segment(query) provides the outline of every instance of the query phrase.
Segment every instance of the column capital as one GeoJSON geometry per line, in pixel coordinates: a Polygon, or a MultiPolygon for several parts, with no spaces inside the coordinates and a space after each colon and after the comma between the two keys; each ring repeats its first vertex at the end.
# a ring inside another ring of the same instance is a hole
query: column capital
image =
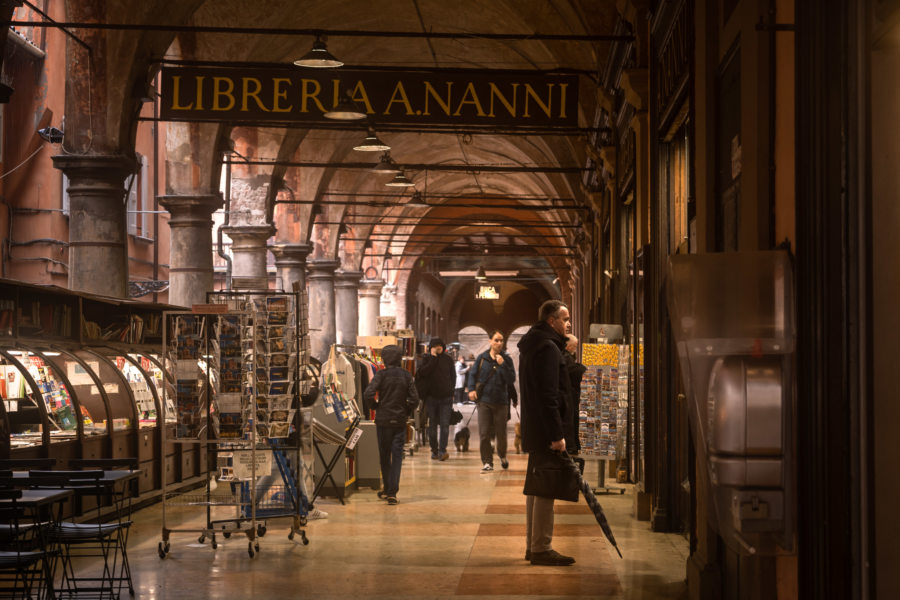
{"type": "Polygon", "coordinates": [[[245,243],[260,239],[261,238],[264,242],[274,235],[276,230],[272,224],[266,225],[249,225],[227,226],[222,227],[223,233],[232,238],[236,245],[239,239],[245,243]]]}
{"type": "Polygon", "coordinates": [[[334,279],[335,271],[340,265],[340,261],[328,259],[316,259],[307,262],[307,266],[309,273],[308,277],[310,280],[317,279],[334,279]]]}
{"type": "Polygon", "coordinates": [[[306,259],[313,247],[309,244],[275,244],[269,248],[275,257],[275,263],[277,267],[285,267],[306,266],[307,262],[306,259]]]}
{"type": "Polygon", "coordinates": [[[171,215],[169,222],[170,227],[189,227],[199,225],[209,225],[213,213],[224,205],[224,200],[220,194],[211,194],[207,195],[168,195],[156,196],[159,202],[171,215]]]}
{"type": "Polygon", "coordinates": [[[70,180],[75,176],[88,176],[103,180],[123,180],[127,176],[134,173],[137,168],[137,162],[134,156],[118,155],[83,155],[61,154],[52,157],[54,167],[63,171],[70,180]]]}
{"type": "Polygon", "coordinates": [[[363,279],[360,283],[360,297],[380,297],[384,285],[384,281],[380,279],[363,279]]]}
{"type": "Polygon", "coordinates": [[[363,273],[362,271],[335,271],[336,287],[349,288],[359,288],[363,273]]]}

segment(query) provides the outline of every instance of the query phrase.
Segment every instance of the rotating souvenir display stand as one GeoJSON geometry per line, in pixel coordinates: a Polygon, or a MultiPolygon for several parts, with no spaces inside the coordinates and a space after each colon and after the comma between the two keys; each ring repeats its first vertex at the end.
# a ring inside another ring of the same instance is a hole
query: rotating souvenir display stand
{"type": "MultiPolygon", "coordinates": [[[[200,544],[209,539],[214,550],[218,547],[217,533],[226,539],[237,533],[247,536],[250,558],[259,552],[258,538],[264,536],[268,519],[291,517],[290,540],[299,532],[303,543],[308,543],[304,529],[308,503],[299,486],[300,449],[298,411],[300,393],[298,359],[309,347],[300,347],[297,323],[298,294],[255,292],[223,292],[209,294],[210,304],[195,307],[197,312],[164,313],[164,370],[175,372],[174,412],[175,416],[174,443],[207,448],[216,454],[216,475],[207,481],[205,493],[167,493],[164,486],[162,539],[158,548],[161,559],[169,554],[171,533],[198,533],[200,544]],[[173,529],[168,526],[168,507],[175,505],[205,507],[205,522],[201,528],[173,529]],[[280,475],[281,485],[274,484],[280,475]]],[[[163,429],[163,443],[167,443],[167,430],[163,429]]]]}

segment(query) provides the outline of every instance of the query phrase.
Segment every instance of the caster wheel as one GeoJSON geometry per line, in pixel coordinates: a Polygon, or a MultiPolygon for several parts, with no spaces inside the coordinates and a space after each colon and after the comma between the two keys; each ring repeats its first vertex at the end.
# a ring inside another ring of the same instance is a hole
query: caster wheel
{"type": "Polygon", "coordinates": [[[301,532],[301,539],[302,543],[304,546],[309,544],[309,541],[305,533],[306,532],[301,532]]]}
{"type": "Polygon", "coordinates": [[[198,539],[198,543],[205,543],[205,537],[204,535],[200,535],[198,539]]]}
{"type": "Polygon", "coordinates": [[[252,541],[248,545],[248,553],[250,557],[250,558],[254,558],[255,554],[252,541]]]}
{"type": "Polygon", "coordinates": [[[293,530],[291,530],[288,535],[288,539],[291,540],[293,540],[295,536],[295,534],[293,530]]]}
{"type": "Polygon", "coordinates": [[[213,550],[217,549],[218,545],[216,541],[212,541],[212,543],[211,545],[213,550]]]}
{"type": "Polygon", "coordinates": [[[303,526],[307,525],[308,521],[308,517],[306,516],[302,516],[299,518],[299,522],[301,526],[303,526]]]}
{"type": "Polygon", "coordinates": [[[167,554],[170,550],[170,544],[167,540],[165,543],[164,541],[164,549],[167,554]]]}
{"type": "Polygon", "coordinates": [[[258,543],[255,543],[254,546],[255,551],[258,553],[260,549],[260,547],[258,543]]]}
{"type": "Polygon", "coordinates": [[[159,556],[161,559],[165,559],[167,554],[167,552],[163,544],[163,542],[160,542],[158,546],[158,552],[159,556]]]}
{"type": "Polygon", "coordinates": [[[225,531],[224,530],[222,534],[224,538],[229,539],[231,536],[231,532],[225,531]]]}
{"type": "Polygon", "coordinates": [[[264,537],[266,533],[267,529],[264,525],[258,525],[257,528],[257,537],[264,537]]]}

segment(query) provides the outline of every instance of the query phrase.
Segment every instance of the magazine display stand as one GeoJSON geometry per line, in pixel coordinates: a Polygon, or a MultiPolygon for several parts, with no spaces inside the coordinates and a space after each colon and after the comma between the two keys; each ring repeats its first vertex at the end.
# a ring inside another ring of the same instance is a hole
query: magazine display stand
{"type": "Polygon", "coordinates": [[[168,494],[163,488],[163,525],[159,553],[162,559],[169,553],[169,534],[176,532],[199,533],[200,544],[209,539],[213,550],[217,548],[217,532],[227,539],[236,532],[247,536],[250,558],[260,551],[258,538],[265,535],[268,518],[292,517],[289,540],[299,531],[304,544],[308,543],[304,530],[308,503],[299,490],[299,442],[289,446],[286,442],[291,435],[298,436],[299,359],[302,352],[298,332],[298,294],[255,292],[223,292],[210,294],[211,305],[195,306],[196,313],[164,313],[164,366],[175,373],[175,425],[173,439],[162,442],[210,447],[216,457],[218,483],[211,477],[203,494],[168,494]],[[167,526],[166,505],[205,506],[205,527],[175,530],[167,526]],[[274,473],[280,476],[282,485],[273,485],[274,473]]]}

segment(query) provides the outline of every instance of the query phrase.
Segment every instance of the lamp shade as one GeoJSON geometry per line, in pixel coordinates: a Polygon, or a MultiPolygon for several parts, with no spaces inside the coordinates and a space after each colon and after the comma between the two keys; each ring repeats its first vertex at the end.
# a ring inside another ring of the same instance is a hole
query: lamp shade
{"type": "Polygon", "coordinates": [[[323,115],[326,118],[338,120],[358,120],[366,118],[366,114],[360,110],[356,103],[347,91],[339,104],[323,115]]]}
{"type": "Polygon", "coordinates": [[[401,172],[401,169],[393,161],[389,153],[385,152],[382,156],[378,164],[371,170],[373,173],[386,174],[396,174],[401,172]]]}
{"type": "Polygon", "coordinates": [[[405,205],[406,207],[413,208],[429,208],[430,206],[425,199],[423,195],[420,191],[416,190],[412,195],[409,201],[405,205]]]}
{"type": "Polygon", "coordinates": [[[394,187],[411,187],[415,184],[402,172],[397,173],[393,179],[384,185],[394,187]]]}
{"type": "Polygon", "coordinates": [[[476,272],[475,279],[478,281],[486,281],[487,279],[486,273],[484,268],[482,264],[476,272]]]}
{"type": "Polygon", "coordinates": [[[367,135],[361,143],[353,148],[355,151],[389,151],[391,147],[386,144],[377,137],[374,129],[370,128],[369,127],[367,135]]]}
{"type": "Polygon", "coordinates": [[[344,63],[340,61],[328,52],[326,45],[319,37],[317,37],[311,50],[301,58],[294,61],[294,65],[313,68],[334,68],[341,67],[344,63]]]}

